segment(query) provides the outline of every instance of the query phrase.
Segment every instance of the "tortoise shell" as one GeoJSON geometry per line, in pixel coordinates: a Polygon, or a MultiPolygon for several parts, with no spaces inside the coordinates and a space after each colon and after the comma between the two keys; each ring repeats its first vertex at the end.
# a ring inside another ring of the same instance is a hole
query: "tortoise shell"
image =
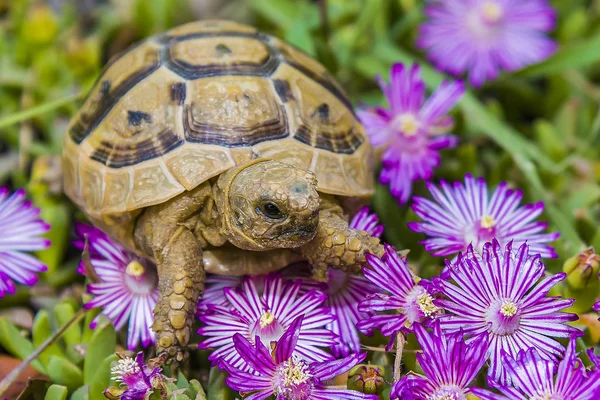
{"type": "Polygon", "coordinates": [[[268,158],[283,161],[317,173],[319,191],[342,196],[371,196],[374,188],[370,143],[342,89],[319,63],[302,52],[274,37],[257,32],[254,28],[227,21],[203,21],[184,25],[140,43],[123,54],[111,60],[78,114],[69,125],[64,144],[65,192],[90,216],[125,213],[164,202],[235,166],[257,158],[268,158]]]}

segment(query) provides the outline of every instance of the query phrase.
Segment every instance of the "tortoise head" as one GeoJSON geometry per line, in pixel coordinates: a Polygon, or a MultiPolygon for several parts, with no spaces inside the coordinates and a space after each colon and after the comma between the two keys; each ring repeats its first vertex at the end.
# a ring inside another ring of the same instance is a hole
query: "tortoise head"
{"type": "Polygon", "coordinates": [[[250,163],[231,170],[219,178],[217,196],[217,203],[222,209],[222,224],[223,232],[230,242],[239,248],[258,251],[282,248],[293,248],[301,246],[313,239],[317,231],[320,202],[315,174],[278,161],[256,160],[250,163]]]}

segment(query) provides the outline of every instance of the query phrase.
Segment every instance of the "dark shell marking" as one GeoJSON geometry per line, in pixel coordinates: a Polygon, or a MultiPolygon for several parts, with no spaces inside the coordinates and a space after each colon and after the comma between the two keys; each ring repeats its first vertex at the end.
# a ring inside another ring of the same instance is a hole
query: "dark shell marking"
{"type": "MultiPolygon", "coordinates": [[[[214,77],[238,76],[259,77],[271,81],[275,91],[283,103],[296,100],[288,79],[274,79],[270,77],[284,64],[295,69],[325,89],[341,102],[354,117],[354,111],[350,102],[326,73],[318,73],[295,61],[292,56],[274,42],[272,37],[259,33],[224,31],[193,33],[176,36],[165,35],[151,40],[161,45],[162,49],[153,51],[147,55],[144,67],[131,73],[114,88],[109,80],[102,80],[96,97],[89,108],[91,112],[81,114],[69,131],[70,136],[78,145],[89,136],[128,91],[161,67],[165,67],[191,83],[214,77]],[[173,47],[179,44],[179,52],[187,50],[181,44],[188,41],[197,41],[199,47],[205,38],[212,43],[211,48],[218,62],[194,64],[179,58],[173,47]],[[235,40],[251,40],[248,45],[265,52],[250,61],[252,55],[244,54],[241,62],[237,58],[235,40]],[[214,46],[214,38],[222,39],[214,46]]],[[[181,138],[170,129],[166,129],[154,137],[131,145],[113,144],[103,140],[92,155],[93,159],[113,168],[129,166],[163,155],[186,142],[214,144],[226,147],[252,146],[261,142],[289,137],[286,111],[280,104],[272,117],[254,126],[236,127],[236,131],[205,121],[199,121],[194,117],[192,100],[185,104],[190,95],[187,83],[177,82],[170,85],[170,99],[172,104],[183,107],[183,123],[185,139],[181,138]]],[[[343,154],[352,154],[366,140],[352,129],[345,131],[335,130],[335,123],[318,130],[310,127],[310,121],[304,121],[291,137],[303,143],[327,151],[343,154]]],[[[145,124],[152,124],[152,116],[142,110],[130,110],[127,115],[129,125],[144,128],[145,124]]],[[[330,105],[323,103],[311,113],[310,120],[327,122],[330,116],[330,105]]]]}

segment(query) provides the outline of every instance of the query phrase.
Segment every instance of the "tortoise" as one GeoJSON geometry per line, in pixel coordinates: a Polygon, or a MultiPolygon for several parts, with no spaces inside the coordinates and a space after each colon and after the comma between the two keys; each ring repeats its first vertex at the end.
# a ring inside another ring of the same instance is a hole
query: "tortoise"
{"type": "Polygon", "coordinates": [[[349,229],[347,213],[368,201],[374,190],[372,147],[342,88],[316,60],[278,39],[236,22],[208,20],[186,24],[140,43],[111,60],[67,129],[64,141],[63,165],[65,194],[80,207],[91,222],[130,250],[157,263],[160,295],[154,312],[157,351],[176,363],[183,361],[190,336],[196,304],[203,291],[206,272],[229,275],[264,274],[303,259],[312,264],[315,278],[325,279],[328,266],[358,273],[367,253],[384,254],[381,242],[364,231],[349,229]]]}

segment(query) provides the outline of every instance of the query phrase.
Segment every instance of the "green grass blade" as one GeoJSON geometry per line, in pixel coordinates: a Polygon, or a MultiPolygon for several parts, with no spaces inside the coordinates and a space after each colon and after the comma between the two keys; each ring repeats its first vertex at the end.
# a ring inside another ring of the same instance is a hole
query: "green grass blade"
{"type": "Polygon", "coordinates": [[[517,73],[517,75],[528,78],[537,77],[548,75],[557,74],[566,70],[580,68],[588,66],[596,62],[600,61],[600,33],[599,33],[583,41],[567,46],[562,47],[555,55],[544,62],[534,65],[517,73]]]}
{"type": "Polygon", "coordinates": [[[0,130],[14,124],[42,115],[50,111],[54,110],[79,99],[83,96],[84,92],[79,92],[79,93],[71,95],[48,102],[16,113],[12,114],[0,119],[0,130]]]}

